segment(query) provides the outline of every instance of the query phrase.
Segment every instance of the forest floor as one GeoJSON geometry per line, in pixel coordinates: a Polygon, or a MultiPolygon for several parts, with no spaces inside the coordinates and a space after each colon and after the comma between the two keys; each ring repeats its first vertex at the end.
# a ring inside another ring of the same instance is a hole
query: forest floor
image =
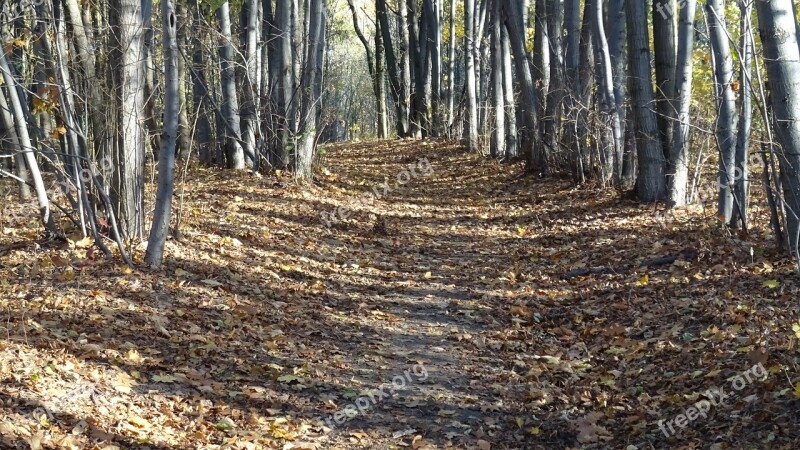
{"type": "MultiPolygon", "coordinates": [[[[126,269],[119,260],[107,261],[80,238],[63,245],[42,244],[34,219],[2,223],[0,235],[0,298],[3,338],[0,342],[0,448],[303,449],[790,449],[800,447],[800,382],[797,313],[799,284],[791,262],[777,254],[759,209],[749,234],[732,234],[706,210],[692,206],[664,219],[657,206],[637,204],[618,192],[526,175],[521,165],[501,165],[442,142],[382,141],[329,147],[317,183],[297,187],[286,174],[257,175],[192,167],[182,189],[181,239],[168,241],[166,266],[160,271],[126,269]],[[353,201],[368,190],[380,197],[367,206],[353,201]]],[[[133,256],[140,262],[144,248],[137,246],[133,256]]]]}

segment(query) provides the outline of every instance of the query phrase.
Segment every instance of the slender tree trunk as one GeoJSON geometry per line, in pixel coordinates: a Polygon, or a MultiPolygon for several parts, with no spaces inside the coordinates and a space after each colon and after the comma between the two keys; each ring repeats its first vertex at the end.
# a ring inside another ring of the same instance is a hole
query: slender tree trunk
{"type": "Polygon", "coordinates": [[[399,13],[397,19],[398,26],[400,59],[399,63],[400,85],[401,112],[404,125],[404,137],[412,136],[414,132],[413,128],[411,107],[412,83],[411,46],[409,24],[407,19],[408,15],[406,1],[398,0],[399,8],[399,13]]]}
{"type": "Polygon", "coordinates": [[[696,9],[696,0],[685,0],[685,4],[680,10],[675,82],[676,105],[678,110],[677,122],[673,128],[673,136],[669,159],[667,179],[668,187],[668,203],[673,206],[683,206],[687,200],[688,166],[688,140],[689,136],[693,73],[694,21],[696,9]]]}
{"type": "Polygon", "coordinates": [[[639,168],[636,185],[637,198],[643,202],[652,202],[662,200],[665,195],[665,160],[662,146],[659,138],[656,114],[651,108],[653,97],[651,76],[650,53],[648,34],[646,4],[640,1],[628,1],[626,4],[629,52],[630,84],[631,99],[637,139],[638,164],[639,168]]]}
{"type": "Polygon", "coordinates": [[[518,104],[523,120],[521,131],[520,148],[526,156],[529,171],[536,171],[545,176],[548,170],[546,155],[538,148],[538,119],[537,114],[538,102],[537,93],[533,84],[533,80],[525,49],[525,35],[521,25],[521,12],[515,2],[503,2],[503,8],[505,25],[507,30],[514,58],[515,68],[520,85],[522,99],[518,104]]]}
{"type": "MultiPolygon", "coordinates": [[[[179,83],[179,94],[181,107],[179,113],[178,149],[177,154],[188,156],[191,150],[190,147],[192,129],[189,123],[189,105],[187,93],[187,75],[186,60],[179,55],[177,60],[179,83]]],[[[178,1],[176,5],[176,12],[179,22],[184,23],[191,23],[190,15],[187,10],[186,3],[178,1]]],[[[189,39],[188,34],[189,27],[185,26],[178,27],[177,39],[179,48],[182,46],[188,48],[189,39]]]]}
{"type": "Polygon", "coordinates": [[[211,126],[208,116],[210,111],[209,94],[207,90],[206,71],[206,57],[202,40],[202,17],[199,9],[198,0],[190,0],[192,19],[192,67],[191,74],[193,103],[195,106],[197,115],[194,130],[199,152],[199,158],[202,163],[209,164],[213,161],[211,126]]]}
{"type": "Polygon", "coordinates": [[[719,152],[719,185],[718,218],[725,223],[729,223],[731,219],[733,210],[733,194],[732,190],[734,179],[736,136],[735,127],[737,121],[736,117],[735,94],[732,87],[734,79],[733,62],[731,57],[725,18],[725,0],[707,0],[706,7],[709,24],[709,33],[715,65],[715,89],[719,113],[715,130],[719,152]]]}
{"type": "Polygon", "coordinates": [[[427,45],[430,68],[430,89],[431,95],[430,110],[431,122],[430,133],[434,136],[441,136],[443,125],[442,117],[442,89],[441,85],[442,71],[442,59],[441,55],[442,37],[442,28],[440,18],[440,5],[442,0],[424,0],[423,6],[426,12],[428,44],[427,45]]]}
{"type": "Polygon", "coordinates": [[[278,43],[277,70],[279,74],[278,112],[279,116],[280,136],[277,160],[275,165],[279,168],[288,167],[290,163],[289,152],[292,145],[295,126],[293,101],[294,89],[292,46],[291,18],[292,0],[275,0],[275,25],[278,36],[278,43]]]}
{"type": "MultiPolygon", "coordinates": [[[[675,32],[676,28],[675,19],[675,0],[653,0],[653,32],[656,82],[656,97],[660,138],[664,148],[664,154],[669,156],[673,134],[673,130],[676,117],[675,92],[676,59],[675,40],[675,32]]],[[[685,0],[681,5],[681,9],[685,9],[685,0]]],[[[668,159],[668,170],[671,170],[668,159]]]]}
{"type": "Polygon", "coordinates": [[[495,125],[492,131],[492,140],[490,148],[490,155],[495,158],[504,156],[506,148],[505,109],[505,102],[503,77],[504,61],[503,62],[501,27],[502,29],[500,0],[491,0],[491,19],[492,23],[491,46],[491,64],[492,70],[491,74],[492,82],[493,105],[495,120],[495,125]]]}
{"type": "Polygon", "coordinates": [[[466,126],[464,132],[464,137],[469,151],[473,152],[478,150],[478,116],[474,48],[475,43],[474,26],[475,0],[464,0],[464,36],[465,42],[464,49],[466,56],[466,62],[465,66],[466,76],[467,118],[466,126]]]}
{"type": "MultiPolygon", "coordinates": [[[[508,32],[501,20],[499,25],[501,30],[501,49],[504,103],[506,110],[506,117],[505,121],[507,133],[506,140],[506,146],[504,158],[508,160],[515,160],[519,155],[515,103],[516,103],[513,79],[510,43],[508,32]]],[[[499,5],[501,0],[496,0],[499,5]]]]}
{"type": "Polygon", "coordinates": [[[577,106],[574,116],[574,145],[576,153],[576,177],[579,183],[583,182],[587,173],[591,170],[590,157],[591,149],[589,131],[589,125],[590,111],[593,107],[593,98],[591,89],[595,65],[595,55],[593,37],[593,18],[596,13],[593,0],[584,1],[584,11],[582,21],[579,48],[579,57],[580,63],[578,76],[574,90],[577,101],[577,106]]]}
{"type": "Polygon", "coordinates": [[[154,217],[149,237],[144,261],[148,266],[156,268],[161,266],[171,217],[174,177],[175,158],[179,127],[180,93],[180,80],[178,68],[178,41],[177,37],[178,21],[175,9],[175,0],[160,0],[162,8],[164,61],[165,67],[165,95],[164,130],[162,142],[163,147],[159,153],[159,168],[154,217]]]}
{"type": "Polygon", "coordinates": [[[448,129],[453,126],[454,117],[455,87],[456,48],[456,4],[457,0],[449,0],[450,2],[449,22],[450,26],[449,31],[449,39],[448,76],[448,94],[447,98],[448,116],[448,129]]]}
{"type": "Polygon", "coordinates": [[[613,72],[609,49],[604,28],[603,13],[603,0],[590,0],[595,2],[594,25],[593,23],[595,45],[600,73],[598,78],[599,82],[598,92],[601,120],[605,126],[600,142],[603,147],[600,156],[603,163],[603,181],[607,183],[619,179],[620,173],[617,173],[618,161],[621,162],[624,144],[621,126],[621,118],[618,113],[614,89],[613,72]]]}
{"type": "Polygon", "coordinates": [[[380,26],[379,25],[386,58],[386,65],[388,70],[391,90],[391,96],[395,104],[396,116],[396,130],[399,137],[405,137],[408,132],[407,100],[405,96],[404,82],[401,78],[401,68],[398,64],[391,36],[391,30],[389,24],[386,0],[376,0],[376,12],[380,26]]]}
{"type": "Polygon", "coordinates": [[[565,77],[562,52],[563,47],[561,33],[563,25],[563,8],[561,0],[546,0],[547,13],[546,20],[548,48],[544,49],[549,53],[549,87],[546,100],[544,120],[544,144],[550,153],[558,153],[559,134],[561,129],[562,106],[565,95],[565,77]]]}
{"type": "Polygon", "coordinates": [[[613,86],[616,114],[620,130],[615,134],[616,144],[616,161],[615,174],[619,185],[623,187],[631,186],[635,181],[631,178],[627,178],[623,176],[626,124],[626,87],[627,77],[625,59],[626,29],[625,0],[611,0],[609,4],[609,21],[608,42],[613,82],[613,86]]]}
{"type": "Polygon", "coordinates": [[[384,48],[382,36],[382,32],[380,28],[380,22],[376,20],[375,47],[375,78],[374,82],[378,116],[377,121],[378,121],[377,134],[380,139],[384,139],[388,137],[388,113],[386,101],[385,63],[384,58],[384,48]]]}
{"type": "Polygon", "coordinates": [[[4,52],[0,52],[0,68],[8,98],[8,103],[15,126],[15,130],[33,181],[39,208],[39,217],[46,231],[54,236],[59,234],[53,219],[50,208],[50,204],[42,177],[31,140],[28,131],[23,109],[17,93],[17,82],[11,71],[4,52]]]}
{"type": "Polygon", "coordinates": [[[112,33],[112,53],[110,58],[116,94],[117,114],[113,149],[115,169],[111,192],[115,215],[118,219],[122,235],[131,240],[140,239],[144,233],[144,174],[145,134],[141,125],[143,117],[144,100],[143,96],[145,64],[144,40],[145,23],[149,21],[150,11],[143,10],[141,0],[112,0],[110,10],[110,22],[112,33]]]}
{"type": "Polygon", "coordinates": [[[759,24],[759,29],[770,88],[770,100],[778,143],[781,147],[778,154],[781,170],[780,176],[783,189],[785,206],[787,211],[786,218],[790,252],[796,259],[800,259],[798,252],[798,237],[800,233],[800,169],[800,48],[797,36],[793,2],[786,0],[774,0],[769,2],[759,1],[755,2],[759,24]]]}
{"type": "Polygon", "coordinates": [[[226,0],[216,11],[217,19],[220,27],[221,39],[218,49],[219,53],[221,76],[222,106],[222,119],[228,124],[225,128],[225,154],[227,168],[240,170],[246,168],[245,152],[241,142],[241,137],[239,107],[236,89],[236,79],[235,72],[236,62],[234,55],[231,30],[230,9],[230,2],[226,0]]]}
{"type": "Polygon", "coordinates": [[[241,129],[242,145],[245,167],[252,168],[256,166],[256,141],[258,133],[258,106],[259,96],[257,78],[258,80],[258,18],[259,0],[244,0],[240,16],[240,34],[242,61],[242,75],[240,84],[242,93],[241,116],[241,129]]]}
{"type": "Polygon", "coordinates": [[[309,11],[310,23],[305,66],[303,71],[301,87],[301,105],[300,128],[297,164],[295,168],[295,176],[303,180],[310,180],[312,175],[312,167],[317,135],[316,131],[321,95],[321,83],[323,75],[323,60],[326,36],[326,11],[324,0],[311,0],[309,11]]]}
{"type": "Polygon", "coordinates": [[[753,107],[752,100],[751,68],[754,55],[754,43],[752,39],[752,2],[741,2],[740,7],[741,18],[740,37],[740,88],[739,97],[741,102],[735,156],[734,212],[731,219],[730,226],[747,228],[747,217],[749,190],[749,177],[748,154],[752,124],[753,107]]]}
{"type": "Polygon", "coordinates": [[[550,58],[551,53],[549,50],[550,45],[548,32],[547,21],[548,14],[547,7],[548,0],[535,0],[534,26],[534,44],[532,56],[533,66],[533,80],[535,88],[538,89],[537,97],[541,100],[538,112],[540,116],[544,118],[541,125],[547,122],[546,109],[546,105],[549,90],[550,80],[550,67],[551,63],[550,58]]]}

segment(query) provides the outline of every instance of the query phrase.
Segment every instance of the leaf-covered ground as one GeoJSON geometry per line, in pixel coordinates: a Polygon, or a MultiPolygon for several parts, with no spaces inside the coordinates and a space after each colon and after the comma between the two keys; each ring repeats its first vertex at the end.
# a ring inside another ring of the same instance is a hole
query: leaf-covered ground
{"type": "Polygon", "coordinates": [[[758,209],[749,235],[731,235],[702,208],[694,207],[663,218],[656,207],[639,205],[614,192],[526,176],[519,165],[501,165],[442,142],[391,141],[329,147],[317,183],[298,187],[284,174],[266,176],[193,168],[183,189],[181,239],[168,241],[168,262],[162,271],[133,271],[103,259],[83,241],[58,246],[36,241],[36,222],[3,220],[0,236],[0,302],[2,309],[0,352],[0,444],[2,448],[459,449],[788,449],[800,447],[800,378],[796,343],[798,287],[791,262],[776,254],[758,209]],[[365,204],[354,201],[369,191],[378,197],[365,204]]]}

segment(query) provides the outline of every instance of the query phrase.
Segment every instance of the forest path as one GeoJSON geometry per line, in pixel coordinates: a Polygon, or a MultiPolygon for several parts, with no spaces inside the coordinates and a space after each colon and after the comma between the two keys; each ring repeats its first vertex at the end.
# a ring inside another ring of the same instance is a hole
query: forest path
{"type": "MultiPolygon", "coordinates": [[[[610,191],[525,175],[522,165],[501,165],[444,142],[396,140],[330,146],[315,183],[298,187],[285,172],[266,176],[194,167],[180,186],[183,240],[169,240],[164,269],[130,271],[102,257],[78,238],[68,246],[42,248],[32,244],[0,255],[0,286],[7,340],[0,342],[0,447],[90,448],[289,449],[636,449],[723,444],[731,448],[794,448],[799,441],[792,390],[797,364],[785,305],[799,295],[791,264],[769,253],[767,235],[754,227],[748,240],[733,239],[697,209],[682,211],[666,222],[656,219],[652,206],[637,205],[610,191]],[[686,412],[704,390],[720,386],[731,392],[730,379],[752,367],[761,360],[772,371],[765,381],[755,373],[745,387],[686,427],[666,436],[657,425],[686,412]],[[574,268],[636,266],[655,257],[691,254],[672,264],[564,279],[574,268]]],[[[34,221],[1,232],[0,248],[35,237],[34,221]]],[[[132,252],[141,261],[143,246],[132,252]]]]}

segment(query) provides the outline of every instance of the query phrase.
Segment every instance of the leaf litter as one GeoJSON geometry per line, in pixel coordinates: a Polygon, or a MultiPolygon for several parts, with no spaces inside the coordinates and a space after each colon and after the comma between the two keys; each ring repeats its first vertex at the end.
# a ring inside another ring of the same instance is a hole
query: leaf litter
{"type": "Polygon", "coordinates": [[[298,187],[283,172],[263,177],[194,167],[186,181],[180,241],[168,241],[166,267],[159,271],[129,271],[117,261],[102,260],[80,239],[64,246],[35,244],[35,222],[4,224],[0,239],[0,293],[5,337],[0,343],[0,436],[3,448],[392,449],[496,449],[795,448],[800,439],[796,423],[800,389],[798,370],[798,286],[791,261],[774,252],[763,205],[755,204],[750,234],[731,234],[706,210],[693,206],[664,217],[616,192],[525,176],[521,165],[493,163],[449,143],[399,140],[332,146],[314,184],[298,187]],[[673,436],[664,436],[657,423],[680,414],[706,391],[760,362],[769,373],[673,436]],[[423,157],[431,161],[432,175],[397,186],[370,205],[353,201],[423,157]],[[330,420],[350,404],[376,397],[370,408],[339,424],[330,420]],[[320,214],[347,207],[348,217],[327,225],[320,214]],[[394,382],[414,367],[424,367],[428,377],[394,382]],[[657,266],[647,262],[671,255],[687,255],[657,266]]]}

